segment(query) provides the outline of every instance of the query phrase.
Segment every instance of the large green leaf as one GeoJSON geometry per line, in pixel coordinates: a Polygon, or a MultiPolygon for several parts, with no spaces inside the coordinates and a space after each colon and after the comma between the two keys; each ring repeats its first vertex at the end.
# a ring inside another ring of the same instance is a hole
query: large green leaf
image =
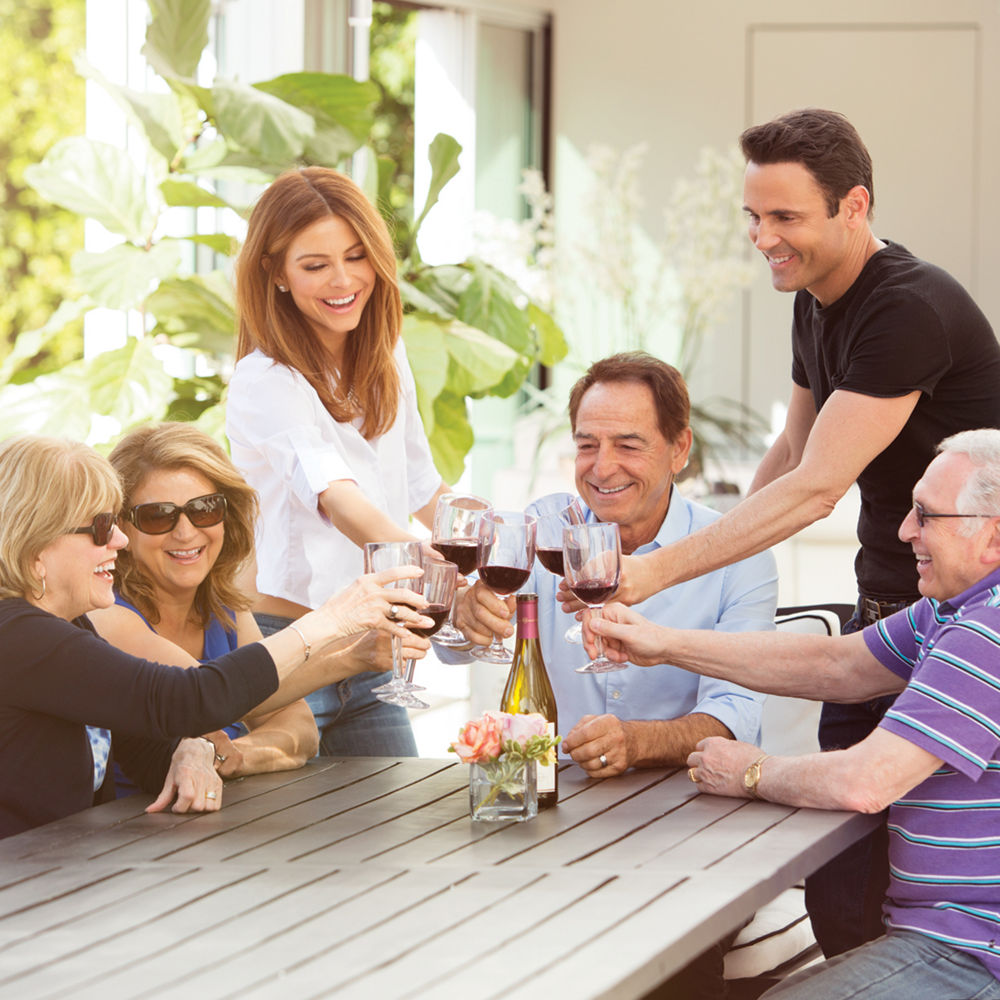
{"type": "Polygon", "coordinates": [[[425,429],[429,435],[434,429],[434,401],[445,386],[448,364],[448,353],[440,320],[436,317],[430,317],[425,314],[413,313],[404,317],[402,332],[407,351],[407,355],[416,385],[418,406],[425,429]]]}
{"type": "Polygon", "coordinates": [[[71,299],[65,299],[42,327],[33,330],[21,332],[16,339],[12,349],[4,358],[0,368],[0,385],[6,384],[21,367],[45,349],[50,342],[70,323],[79,319],[94,306],[94,302],[87,297],[82,295],[71,299]]]}
{"type": "Polygon", "coordinates": [[[121,107],[134,125],[141,129],[146,136],[151,146],[168,164],[188,142],[188,133],[185,127],[185,118],[178,96],[173,93],[153,93],[137,91],[117,84],[108,79],[81,54],[75,60],[76,68],[81,75],[97,82],[121,107]]]}
{"type": "Polygon", "coordinates": [[[191,181],[180,180],[175,178],[167,178],[160,185],[160,189],[168,206],[193,207],[210,207],[233,208],[230,204],[211,191],[191,181]]]}
{"type": "Polygon", "coordinates": [[[429,158],[432,168],[432,173],[427,196],[424,206],[412,229],[411,237],[415,243],[416,235],[423,221],[438,199],[443,188],[459,171],[459,156],[462,151],[461,145],[452,136],[439,132],[432,141],[429,148],[429,158]]]}
{"type": "Polygon", "coordinates": [[[516,370],[521,363],[521,357],[506,345],[475,328],[457,321],[452,321],[446,325],[446,345],[450,360],[447,386],[450,391],[460,395],[481,395],[503,384],[511,371],[516,370]]]}
{"type": "Polygon", "coordinates": [[[254,87],[231,81],[218,81],[212,89],[218,127],[229,142],[272,163],[283,163],[290,167],[303,156],[307,143],[314,139],[315,125],[312,116],[254,87]]]}
{"type": "Polygon", "coordinates": [[[194,78],[201,55],[208,41],[208,25],[211,5],[209,0],[148,0],[152,18],[146,34],[146,41],[141,53],[154,69],[164,77],[194,78]]]}
{"type": "Polygon", "coordinates": [[[149,207],[145,182],[125,150],[81,137],[71,137],[57,142],[40,164],[26,167],[25,177],[29,184],[45,198],[83,216],[95,219],[111,232],[123,236],[134,243],[144,244],[153,232],[160,206],[149,207]]]}
{"type": "Polygon", "coordinates": [[[550,367],[554,365],[565,358],[568,352],[568,345],[562,330],[551,315],[532,302],[528,306],[527,310],[528,318],[535,331],[539,362],[550,367]]]}
{"type": "Polygon", "coordinates": [[[493,268],[479,261],[471,261],[472,279],[462,294],[459,305],[458,317],[467,324],[475,326],[508,345],[521,354],[534,354],[534,344],[531,327],[527,314],[515,301],[515,296],[523,298],[524,294],[519,288],[493,268]]]}
{"type": "Polygon", "coordinates": [[[379,92],[377,86],[369,81],[360,82],[343,75],[304,72],[287,74],[253,85],[258,89],[308,114],[315,122],[314,133],[307,143],[305,153],[307,159],[315,163],[333,166],[362,146],[370,136],[379,92]]]}
{"type": "Polygon", "coordinates": [[[194,348],[218,355],[231,355],[234,349],[236,323],[231,284],[219,271],[206,275],[175,279],[163,282],[147,301],[147,309],[157,317],[157,332],[167,334],[176,345],[194,348]]]}
{"type": "Polygon", "coordinates": [[[115,419],[124,427],[129,427],[138,422],[162,417],[174,395],[174,379],[164,370],[162,362],[155,356],[152,338],[145,337],[140,339],[131,338],[124,347],[98,355],[88,364],[87,373],[92,409],[115,419]]]}
{"type": "Polygon", "coordinates": [[[464,471],[464,459],[474,442],[474,434],[468,419],[466,403],[463,397],[445,391],[435,401],[435,430],[428,436],[435,465],[445,482],[456,483],[464,471]]]}
{"type": "Polygon", "coordinates": [[[181,256],[178,242],[164,240],[145,251],[126,242],[101,253],[79,252],[72,258],[72,268],[80,285],[98,305],[114,309],[129,309],[140,305],[159,281],[175,275],[181,266],[181,256]]]}

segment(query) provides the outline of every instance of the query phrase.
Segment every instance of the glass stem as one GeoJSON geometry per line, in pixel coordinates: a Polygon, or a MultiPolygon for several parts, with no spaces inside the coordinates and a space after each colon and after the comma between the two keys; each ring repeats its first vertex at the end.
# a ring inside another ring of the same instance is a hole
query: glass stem
{"type": "MultiPolygon", "coordinates": [[[[594,637],[597,653],[596,660],[604,660],[603,637],[595,633],[594,637]]],[[[604,605],[591,608],[592,618],[600,618],[603,606],[604,605]]]]}

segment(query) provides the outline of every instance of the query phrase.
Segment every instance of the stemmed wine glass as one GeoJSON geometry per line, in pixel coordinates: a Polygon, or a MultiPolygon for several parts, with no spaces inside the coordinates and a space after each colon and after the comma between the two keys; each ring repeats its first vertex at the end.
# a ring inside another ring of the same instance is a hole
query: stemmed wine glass
{"type": "MultiPolygon", "coordinates": [[[[565,576],[563,565],[563,528],[568,525],[585,523],[585,514],[577,498],[573,497],[565,507],[551,513],[537,514],[536,537],[536,556],[539,562],[546,570],[560,577],[565,576]]],[[[576,621],[564,633],[565,641],[575,644],[582,644],[582,625],[576,621]]]]}
{"type": "MultiPolygon", "coordinates": [[[[565,578],[574,594],[598,616],[606,601],[617,589],[621,570],[621,544],[618,524],[613,522],[596,522],[587,524],[566,526],[563,533],[563,547],[565,578]]],[[[605,656],[601,636],[595,636],[598,654],[596,658],[576,670],[582,673],[601,673],[624,669],[628,664],[614,662],[605,656]]]]}
{"type": "MultiPolygon", "coordinates": [[[[484,513],[479,526],[477,567],[480,579],[497,597],[506,597],[516,592],[527,581],[535,556],[535,517],[522,512],[493,510],[484,513]]],[[[489,647],[474,647],[470,655],[486,662],[503,664],[512,662],[512,655],[495,633],[489,647]]]]}
{"type": "MultiPolygon", "coordinates": [[[[431,627],[425,628],[407,625],[410,631],[425,638],[430,638],[441,628],[449,614],[455,594],[455,588],[458,575],[458,568],[454,563],[426,557],[423,562],[424,575],[418,580],[411,582],[411,588],[422,593],[429,605],[421,610],[421,614],[433,620],[435,624],[431,627]]],[[[422,686],[412,684],[412,678],[415,660],[408,659],[403,677],[411,690],[423,690],[422,686]]]]}
{"type": "MultiPolygon", "coordinates": [[[[372,542],[364,544],[364,567],[367,574],[398,566],[411,565],[422,566],[420,542],[372,542]]],[[[409,708],[428,708],[428,704],[415,697],[412,692],[420,689],[406,680],[402,658],[401,640],[394,635],[391,640],[393,678],[388,683],[371,689],[377,698],[387,703],[409,708]]],[[[405,587],[416,581],[402,580],[388,586],[395,587],[405,587]]]]}
{"type": "MultiPolygon", "coordinates": [[[[445,559],[457,566],[459,574],[466,576],[476,569],[479,524],[484,512],[492,509],[492,505],[481,497],[469,494],[448,493],[440,497],[436,506],[433,520],[431,544],[445,559]]],[[[469,640],[454,626],[454,606],[452,605],[446,622],[433,637],[432,641],[445,647],[466,646],[469,640]]]]}

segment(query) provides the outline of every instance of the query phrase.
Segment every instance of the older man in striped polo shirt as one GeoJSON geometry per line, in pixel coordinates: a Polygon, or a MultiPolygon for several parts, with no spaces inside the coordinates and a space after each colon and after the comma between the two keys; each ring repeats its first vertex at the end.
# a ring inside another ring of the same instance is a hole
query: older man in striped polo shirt
{"type": "Polygon", "coordinates": [[[877,729],[852,748],[798,757],[770,757],[751,745],[713,738],[703,740],[688,759],[689,775],[705,793],[759,797],[791,805],[875,812],[888,808],[890,881],[883,909],[887,935],[787,979],[765,995],[783,1000],[1000,998],[1000,430],[966,431],[947,438],[913,490],[913,505],[898,532],[916,556],[921,601],[854,634],[832,638],[774,633],[734,635],[661,629],[622,605],[611,605],[592,629],[604,635],[610,656],[646,666],[665,661],[766,692],[844,703],[899,693],[877,729]]]}

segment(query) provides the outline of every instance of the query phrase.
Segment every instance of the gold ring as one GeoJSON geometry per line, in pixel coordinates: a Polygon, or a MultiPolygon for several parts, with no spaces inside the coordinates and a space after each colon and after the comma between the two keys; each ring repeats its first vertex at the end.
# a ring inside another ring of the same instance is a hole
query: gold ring
{"type": "Polygon", "coordinates": [[[690,767],[688,770],[688,774],[691,781],[695,783],[699,783],[699,779],[696,776],[695,771],[695,767],[690,767]]]}

